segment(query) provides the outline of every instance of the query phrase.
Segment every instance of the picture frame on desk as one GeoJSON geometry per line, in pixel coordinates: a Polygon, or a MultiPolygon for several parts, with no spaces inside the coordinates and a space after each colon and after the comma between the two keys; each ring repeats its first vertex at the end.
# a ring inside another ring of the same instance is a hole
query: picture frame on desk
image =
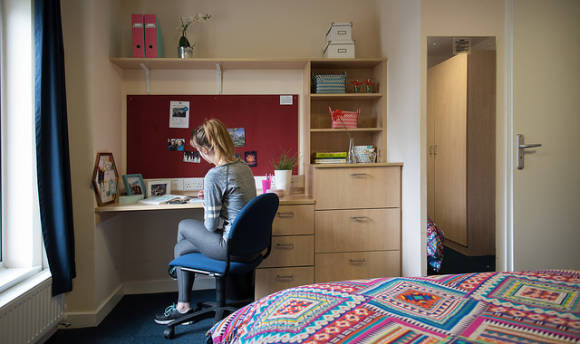
{"type": "Polygon", "coordinates": [[[145,196],[146,188],[143,178],[141,174],[125,174],[122,178],[127,195],[141,195],[145,196]]]}
{"type": "Polygon", "coordinates": [[[171,184],[170,180],[148,180],[146,183],[147,187],[147,191],[146,195],[147,197],[160,196],[171,193],[171,184]]]}
{"type": "Polygon", "coordinates": [[[118,199],[118,186],[119,178],[112,153],[97,153],[96,159],[95,161],[92,182],[98,205],[101,206],[113,203],[118,199]]]}

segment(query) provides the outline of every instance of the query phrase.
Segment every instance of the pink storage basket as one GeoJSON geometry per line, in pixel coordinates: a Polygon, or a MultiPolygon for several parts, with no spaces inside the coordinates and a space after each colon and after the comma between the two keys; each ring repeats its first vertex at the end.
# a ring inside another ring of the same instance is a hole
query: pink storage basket
{"type": "Polygon", "coordinates": [[[329,112],[331,116],[331,128],[357,128],[358,119],[360,114],[360,107],[355,112],[351,111],[345,111],[338,109],[332,110],[329,105],[329,112]]]}

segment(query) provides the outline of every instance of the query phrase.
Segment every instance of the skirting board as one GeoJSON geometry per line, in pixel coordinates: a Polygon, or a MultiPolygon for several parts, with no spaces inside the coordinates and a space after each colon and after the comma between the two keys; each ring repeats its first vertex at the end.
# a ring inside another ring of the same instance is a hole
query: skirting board
{"type": "MultiPolygon", "coordinates": [[[[161,280],[139,281],[130,281],[122,284],[105,300],[101,304],[95,312],[65,312],[63,323],[70,323],[69,328],[77,328],[94,327],[98,326],[101,322],[114,308],[120,301],[124,295],[175,292],[177,291],[177,282],[171,279],[165,279],[161,280]]],[[[196,275],[194,286],[193,290],[215,289],[215,280],[206,275],[196,275]]]]}
{"type": "Polygon", "coordinates": [[[98,326],[105,317],[110,313],[123,297],[123,286],[121,283],[111,294],[111,295],[102,302],[95,312],[65,312],[63,322],[71,325],[65,328],[75,328],[94,327],[98,326]]]}

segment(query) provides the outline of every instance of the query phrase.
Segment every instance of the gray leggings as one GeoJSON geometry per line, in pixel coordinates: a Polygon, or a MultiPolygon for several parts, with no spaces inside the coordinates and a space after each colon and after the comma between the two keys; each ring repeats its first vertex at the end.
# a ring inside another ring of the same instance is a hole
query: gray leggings
{"type": "MultiPolygon", "coordinates": [[[[177,242],[174,248],[174,254],[175,258],[194,252],[199,252],[211,258],[221,260],[226,260],[227,250],[227,245],[221,233],[208,231],[201,221],[193,219],[186,219],[179,222],[177,238],[177,242]]],[[[176,272],[178,281],[178,302],[190,302],[192,289],[195,277],[195,273],[178,268],[176,272]]]]}

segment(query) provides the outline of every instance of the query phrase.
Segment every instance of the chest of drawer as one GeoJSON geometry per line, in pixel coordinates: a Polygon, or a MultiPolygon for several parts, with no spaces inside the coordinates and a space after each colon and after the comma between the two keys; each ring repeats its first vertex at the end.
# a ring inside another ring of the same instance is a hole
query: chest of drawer
{"type": "Polygon", "coordinates": [[[313,234],[314,230],[314,205],[280,205],[273,222],[273,235],[290,235],[313,234]]]}
{"type": "Polygon", "coordinates": [[[401,221],[400,208],[384,208],[379,209],[334,210],[328,211],[317,211],[315,215],[316,233],[316,238],[315,249],[317,253],[330,252],[400,250],[401,221]]]}
{"type": "Polygon", "coordinates": [[[400,182],[401,166],[382,166],[380,167],[325,168],[314,168],[314,196],[316,200],[316,210],[335,209],[376,208],[387,207],[400,207],[401,189],[400,182]]]}
{"type": "Polygon", "coordinates": [[[257,269],[255,277],[255,295],[256,299],[272,293],[281,290],[302,285],[310,284],[314,282],[314,267],[294,267],[292,268],[277,268],[257,269]]]}
{"type": "Polygon", "coordinates": [[[259,268],[270,267],[303,266],[314,264],[314,240],[312,235],[307,235],[305,236],[274,236],[272,239],[272,247],[271,252],[268,258],[260,264],[259,268]]]}
{"type": "Polygon", "coordinates": [[[316,254],[315,280],[318,282],[339,281],[346,280],[385,277],[400,276],[400,251],[379,251],[375,252],[361,252],[339,253],[328,253],[316,254]]]}

